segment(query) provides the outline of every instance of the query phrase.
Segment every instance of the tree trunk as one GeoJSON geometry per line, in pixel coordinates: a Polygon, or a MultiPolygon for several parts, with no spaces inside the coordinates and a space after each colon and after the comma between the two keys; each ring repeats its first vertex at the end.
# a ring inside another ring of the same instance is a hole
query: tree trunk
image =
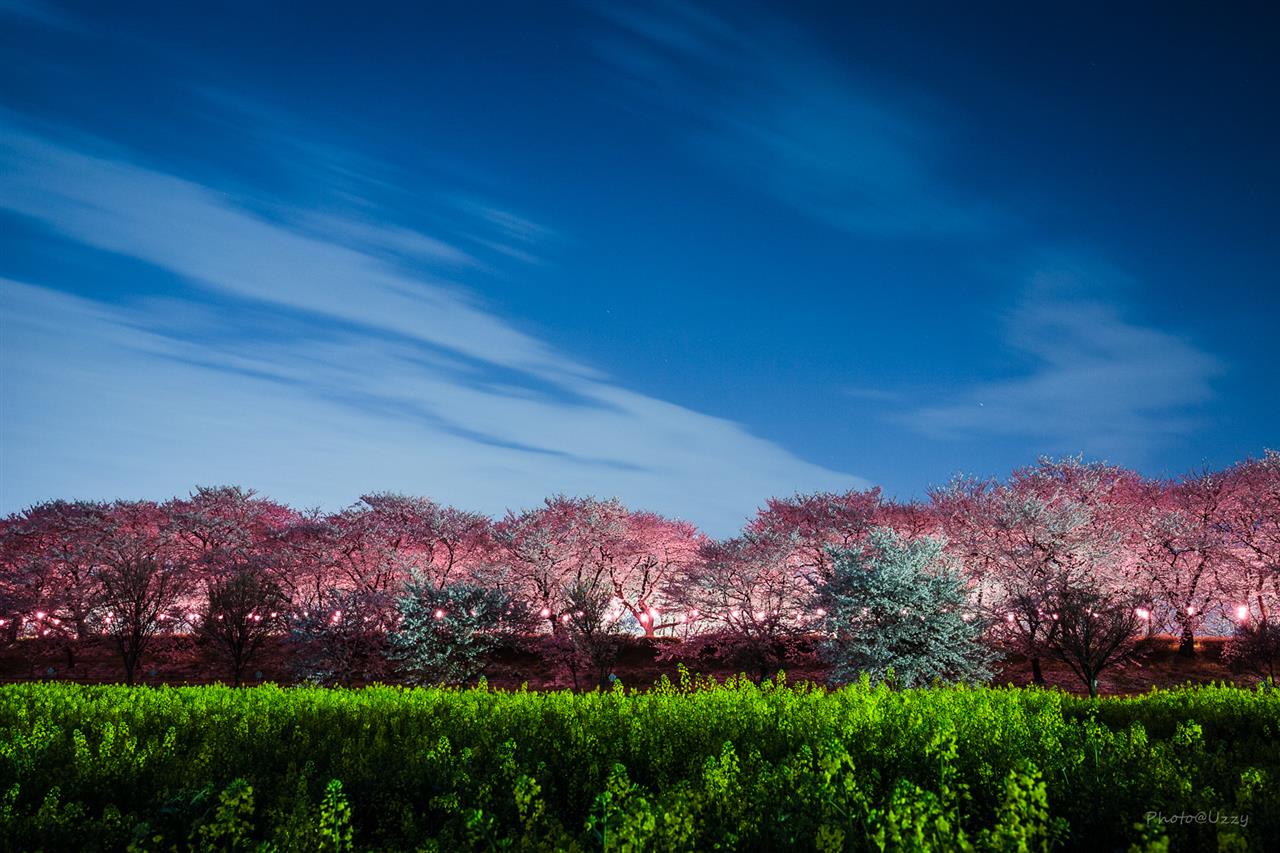
{"type": "Polygon", "coordinates": [[[1046,685],[1041,666],[1041,662],[1040,657],[1036,656],[1031,658],[1030,662],[1032,670],[1033,682],[1035,685],[1042,686],[1046,685]]]}
{"type": "Polygon", "coordinates": [[[1098,680],[1096,676],[1092,676],[1089,680],[1089,696],[1095,698],[1098,696],[1098,680]]]}
{"type": "Polygon", "coordinates": [[[1195,650],[1195,638],[1193,629],[1189,621],[1184,621],[1182,627],[1181,635],[1177,654],[1182,657],[1194,657],[1196,653],[1195,650]]]}

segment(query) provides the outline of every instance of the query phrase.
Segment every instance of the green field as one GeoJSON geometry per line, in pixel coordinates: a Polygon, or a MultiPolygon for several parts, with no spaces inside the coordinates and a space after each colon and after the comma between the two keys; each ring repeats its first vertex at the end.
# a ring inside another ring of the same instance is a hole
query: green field
{"type": "Polygon", "coordinates": [[[30,684],[0,687],[0,842],[6,850],[208,849],[213,850],[479,850],[1078,849],[1266,849],[1280,838],[1280,692],[1219,687],[1164,690],[1133,698],[1085,700],[1053,691],[951,688],[900,692],[857,685],[837,691],[735,681],[717,686],[686,681],[646,691],[581,694],[377,687],[353,691],[265,687],[136,688],[30,684]]]}

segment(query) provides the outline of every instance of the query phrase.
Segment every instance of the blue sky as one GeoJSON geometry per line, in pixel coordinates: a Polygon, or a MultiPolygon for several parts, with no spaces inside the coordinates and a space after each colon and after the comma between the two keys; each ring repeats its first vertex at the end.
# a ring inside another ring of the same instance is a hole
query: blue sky
{"type": "Polygon", "coordinates": [[[55,497],[168,496],[205,483],[237,482],[298,505],[342,506],[368,490],[403,490],[494,513],[558,492],[611,495],[728,533],[770,494],[874,485],[909,498],[961,471],[997,475],[1040,454],[1082,453],[1161,475],[1234,460],[1280,444],[1274,328],[1280,315],[1277,14],[1263,5],[1043,12],[906,5],[891,12],[844,5],[513,4],[293,5],[69,4],[0,1],[0,512],[55,497]]]}

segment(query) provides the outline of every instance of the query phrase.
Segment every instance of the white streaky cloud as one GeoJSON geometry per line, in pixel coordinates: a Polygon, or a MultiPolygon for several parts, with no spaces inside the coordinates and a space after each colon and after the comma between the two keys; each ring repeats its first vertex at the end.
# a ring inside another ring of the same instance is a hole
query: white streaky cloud
{"type": "Polygon", "coordinates": [[[0,206],[35,219],[82,243],[140,259],[227,294],[298,308],[411,337],[493,363],[551,375],[594,375],[595,371],[552,352],[545,344],[501,321],[448,283],[414,277],[358,249],[298,233],[238,209],[228,197],[193,182],[115,160],[91,156],[19,131],[0,129],[0,206]]]}
{"type": "Polygon", "coordinates": [[[296,223],[318,238],[333,241],[358,250],[384,252],[451,267],[480,267],[480,262],[464,250],[448,242],[430,236],[413,229],[382,224],[354,217],[331,214],[316,214],[303,211],[297,213],[296,223]]]}
{"type": "Polygon", "coordinates": [[[768,496],[802,490],[866,487],[866,481],[812,464],[724,419],[633,392],[510,324],[457,284],[424,279],[379,260],[378,249],[406,236],[393,229],[385,239],[367,221],[353,234],[302,233],[255,217],[209,187],[14,131],[0,131],[0,204],[71,239],[147,262],[199,284],[210,298],[191,300],[175,294],[108,304],[28,282],[0,281],[0,463],[0,512],[52,497],[170,496],[200,483],[238,482],[297,505],[343,506],[365,491],[388,489],[420,494],[493,513],[533,504],[552,492],[616,495],[630,504],[684,517],[719,535],[731,532],[768,496]],[[244,334],[246,318],[258,333],[244,334]]]}
{"type": "Polygon", "coordinates": [[[1178,335],[1129,320],[1097,285],[1079,281],[1073,273],[1038,273],[1022,302],[1006,317],[1005,335],[1009,349],[1027,366],[1018,376],[977,384],[949,401],[920,407],[903,417],[906,423],[930,435],[951,437],[980,435],[1028,437],[1060,447],[1088,448],[1090,453],[1138,457],[1167,440],[1194,430],[1199,424],[1194,412],[1213,398],[1213,381],[1225,368],[1219,360],[1178,335]]]}

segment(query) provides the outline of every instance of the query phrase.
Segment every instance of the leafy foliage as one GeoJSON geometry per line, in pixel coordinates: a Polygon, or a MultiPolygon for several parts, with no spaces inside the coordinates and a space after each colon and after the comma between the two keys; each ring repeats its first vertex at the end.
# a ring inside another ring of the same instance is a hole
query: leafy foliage
{"type": "Polygon", "coordinates": [[[511,633],[528,628],[530,621],[526,611],[502,591],[464,582],[437,586],[432,581],[414,577],[405,586],[404,593],[396,602],[401,621],[388,637],[390,656],[408,682],[421,685],[470,683],[483,673],[493,652],[509,639],[511,633]]]}
{"type": "Polygon", "coordinates": [[[827,637],[820,650],[830,666],[830,681],[847,684],[865,672],[873,682],[887,681],[901,687],[918,687],[934,682],[977,681],[988,678],[993,655],[981,641],[983,626],[969,606],[964,582],[945,553],[945,540],[928,536],[908,541],[887,527],[872,530],[865,545],[832,553],[832,578],[819,588],[818,599],[826,613],[822,623],[827,637]]]}
{"type": "Polygon", "coordinates": [[[514,850],[913,849],[1031,850],[1142,846],[1174,850],[1267,849],[1280,834],[1280,758],[1273,747],[1280,732],[1280,691],[1210,687],[1163,691],[1129,699],[1089,700],[1046,691],[958,687],[902,692],[861,682],[836,691],[735,679],[723,684],[686,677],[644,692],[544,693],[378,687],[353,690],[212,687],[159,689],[37,684],[0,686],[0,849],[514,850]],[[1147,813],[1244,815],[1245,823],[1151,824],[1147,813]]]}

